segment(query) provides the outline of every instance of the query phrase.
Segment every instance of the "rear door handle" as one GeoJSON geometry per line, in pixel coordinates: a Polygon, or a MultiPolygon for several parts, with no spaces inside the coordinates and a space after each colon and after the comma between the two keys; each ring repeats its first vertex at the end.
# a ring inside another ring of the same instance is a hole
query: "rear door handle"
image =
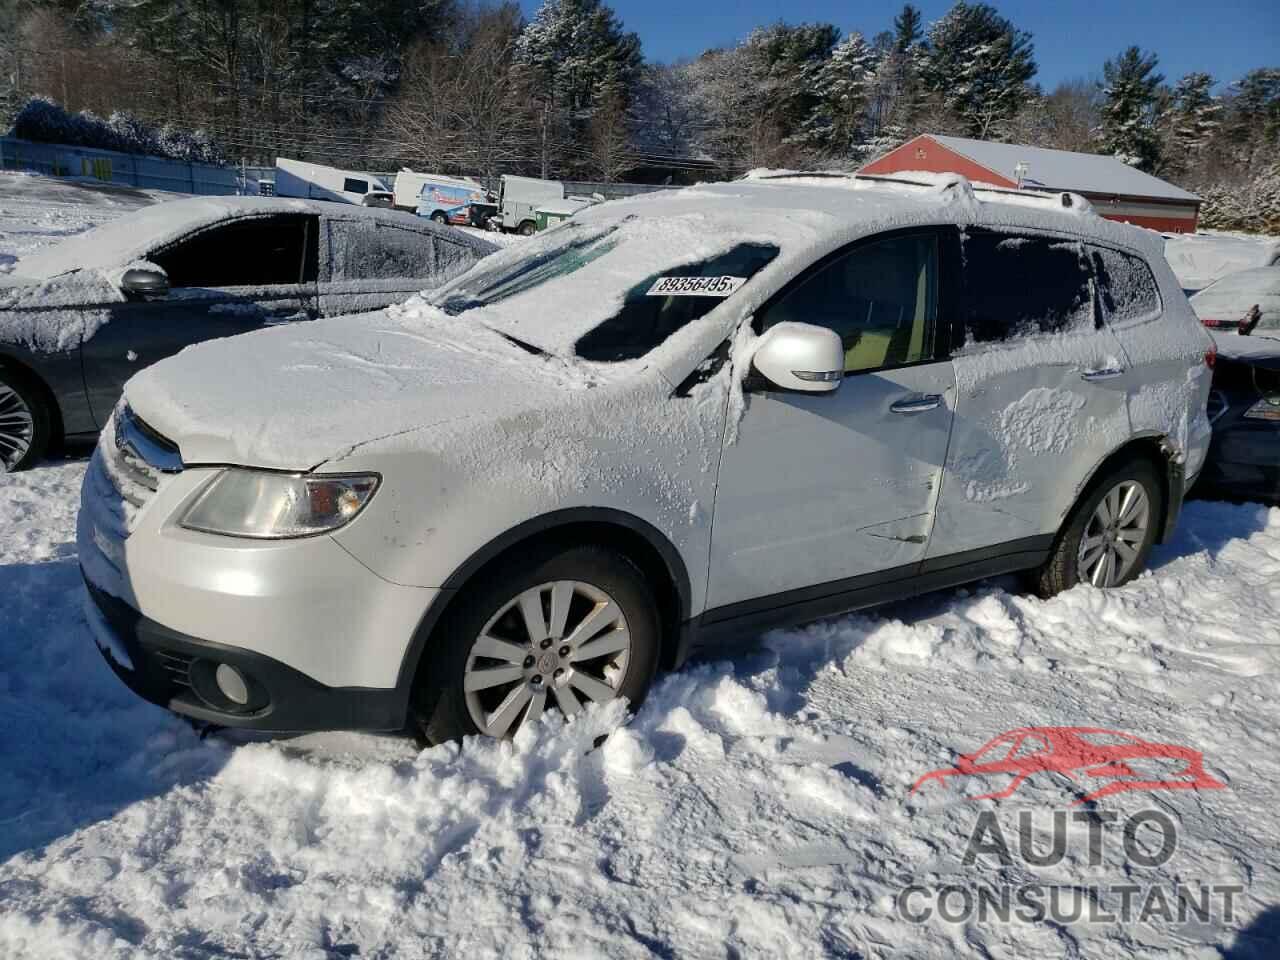
{"type": "Polygon", "coordinates": [[[1098,382],[1117,378],[1123,375],[1125,372],[1124,368],[1110,367],[1101,369],[1086,371],[1081,373],[1081,379],[1087,382],[1098,382]]]}
{"type": "Polygon", "coordinates": [[[935,409],[942,404],[942,395],[932,394],[934,395],[921,395],[897,401],[891,405],[890,410],[895,413],[908,414],[923,412],[935,409]]]}

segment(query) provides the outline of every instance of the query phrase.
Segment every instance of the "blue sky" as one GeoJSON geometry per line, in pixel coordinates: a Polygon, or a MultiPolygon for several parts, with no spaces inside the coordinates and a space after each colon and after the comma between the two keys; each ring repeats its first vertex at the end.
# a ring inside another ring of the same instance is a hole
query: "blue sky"
{"type": "MultiPolygon", "coordinates": [[[[1193,70],[1207,70],[1221,82],[1234,79],[1255,66],[1280,66],[1280,0],[1106,0],[1003,0],[992,4],[1018,27],[1032,32],[1039,69],[1037,80],[1048,89],[1064,79],[1101,75],[1102,63],[1132,43],[1159,54],[1161,72],[1171,80],[1193,70]]],[[[756,26],[781,19],[790,22],[827,21],[846,31],[859,30],[869,37],[890,26],[900,2],[838,2],[834,0],[705,0],[613,0],[612,5],[628,29],[639,33],[648,59],[666,61],[690,57],[709,47],[733,44],[756,26]]],[[[951,5],[951,0],[915,3],[928,23],[939,18],[951,5]]],[[[521,0],[527,15],[536,10],[542,0],[521,0]]]]}

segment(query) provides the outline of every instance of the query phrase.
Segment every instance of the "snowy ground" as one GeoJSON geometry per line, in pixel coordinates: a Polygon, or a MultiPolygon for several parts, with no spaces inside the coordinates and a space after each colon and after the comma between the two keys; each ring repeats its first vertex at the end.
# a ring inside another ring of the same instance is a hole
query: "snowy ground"
{"type": "MultiPolygon", "coordinates": [[[[133,698],[105,668],[82,619],[73,521],[84,461],[72,458],[0,480],[0,958],[563,956],[1275,957],[1280,919],[1280,510],[1192,502],[1173,543],[1157,549],[1150,574],[1116,592],[1077,588],[1047,603],[1020,594],[1011,578],[747,642],[736,659],[698,663],[662,680],[634,719],[615,706],[564,726],[551,714],[536,733],[514,743],[474,742],[420,752],[407,740],[344,734],[260,742],[198,737],[183,721],[133,698]],[[1126,792],[1073,808],[1081,787],[1038,776],[1007,800],[968,802],[955,792],[908,794],[913,781],[1006,730],[1029,726],[1100,726],[1202,751],[1207,772],[1226,789],[1126,792]],[[937,888],[1138,886],[1144,891],[1174,888],[1238,887],[1233,917],[1181,923],[1157,910],[1128,922],[1051,917],[1041,922],[911,920],[937,888]],[[1053,811],[1079,811],[1060,864],[1002,863],[988,852],[966,866],[962,856],[984,810],[1015,846],[1020,812],[1029,813],[1039,852],[1049,848],[1053,811]],[[1167,862],[1147,868],[1123,851],[1121,823],[1144,809],[1169,816],[1178,841],[1167,862]],[[1092,859],[1086,833],[1097,826],[1103,841],[1092,859]],[[922,892],[902,910],[898,898],[916,884],[922,892]]],[[[0,214],[0,254],[40,240],[0,214]]]]}

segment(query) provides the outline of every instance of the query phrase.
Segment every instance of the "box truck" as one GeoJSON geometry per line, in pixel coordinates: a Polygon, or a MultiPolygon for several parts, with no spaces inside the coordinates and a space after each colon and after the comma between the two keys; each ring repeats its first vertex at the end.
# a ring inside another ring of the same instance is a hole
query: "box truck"
{"type": "Polygon", "coordinates": [[[370,206],[391,206],[394,194],[381,180],[369,174],[284,158],[276,158],[275,196],[308,198],[370,206]]]}

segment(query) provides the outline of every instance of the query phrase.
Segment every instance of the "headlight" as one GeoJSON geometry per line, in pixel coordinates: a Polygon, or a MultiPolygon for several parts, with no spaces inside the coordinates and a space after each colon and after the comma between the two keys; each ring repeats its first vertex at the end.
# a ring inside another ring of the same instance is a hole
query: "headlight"
{"type": "Polygon", "coordinates": [[[293,475],[241,469],[227,469],[215,477],[181,518],[180,525],[188,529],[214,534],[261,539],[277,539],[303,537],[332,531],[351,521],[364,507],[376,491],[380,479],[377,474],[320,476],[293,475]]]}
{"type": "Polygon", "coordinates": [[[1267,396],[1253,404],[1244,415],[1244,418],[1276,421],[1280,421],[1280,395],[1267,396]]]}

